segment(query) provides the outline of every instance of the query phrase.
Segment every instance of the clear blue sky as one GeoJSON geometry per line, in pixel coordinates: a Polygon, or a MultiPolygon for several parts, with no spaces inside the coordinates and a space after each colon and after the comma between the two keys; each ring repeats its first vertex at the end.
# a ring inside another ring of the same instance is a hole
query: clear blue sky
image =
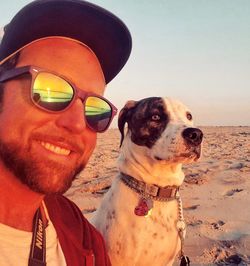
{"type": "MultiPolygon", "coordinates": [[[[197,125],[250,125],[250,0],[244,0],[125,0],[93,0],[91,1],[111,11],[120,17],[127,25],[131,32],[133,39],[133,50],[128,63],[118,76],[109,84],[105,95],[120,109],[128,99],[136,100],[150,96],[168,96],[179,99],[191,108],[197,125]]],[[[31,1],[21,0],[10,0],[1,4],[0,26],[5,25],[18,10],[31,1]]]]}

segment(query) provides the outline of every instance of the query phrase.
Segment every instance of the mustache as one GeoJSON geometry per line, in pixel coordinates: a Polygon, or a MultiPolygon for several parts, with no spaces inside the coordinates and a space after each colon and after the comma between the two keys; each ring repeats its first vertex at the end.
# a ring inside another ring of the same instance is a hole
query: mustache
{"type": "Polygon", "coordinates": [[[40,141],[49,142],[60,145],[61,146],[65,148],[69,148],[73,151],[82,154],[84,151],[84,146],[85,146],[82,141],[78,139],[74,136],[70,134],[60,134],[55,135],[52,130],[52,132],[50,133],[37,133],[39,132],[34,133],[30,136],[30,140],[35,140],[40,141]]]}

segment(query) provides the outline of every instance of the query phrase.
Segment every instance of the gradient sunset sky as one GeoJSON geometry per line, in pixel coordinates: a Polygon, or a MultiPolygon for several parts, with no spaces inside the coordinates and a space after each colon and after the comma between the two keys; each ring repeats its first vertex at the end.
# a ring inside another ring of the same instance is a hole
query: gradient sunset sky
{"type": "MultiPolygon", "coordinates": [[[[120,17],[126,24],[131,32],[133,40],[133,48],[131,56],[127,64],[117,77],[109,84],[105,96],[111,100],[120,110],[128,99],[136,100],[151,96],[165,96],[177,98],[190,107],[197,125],[250,125],[250,0],[128,0],[93,0],[92,2],[106,8],[120,17]]],[[[0,28],[8,23],[13,16],[21,7],[31,1],[25,0],[11,0],[1,3],[0,28]]]]}

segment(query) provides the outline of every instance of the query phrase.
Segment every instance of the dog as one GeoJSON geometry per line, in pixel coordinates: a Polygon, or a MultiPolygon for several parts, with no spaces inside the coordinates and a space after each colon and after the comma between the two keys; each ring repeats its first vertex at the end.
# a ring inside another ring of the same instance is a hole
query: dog
{"type": "Polygon", "coordinates": [[[91,220],[93,224],[102,234],[105,240],[112,266],[133,266],[172,265],[178,253],[182,255],[181,245],[185,232],[185,226],[179,194],[179,189],[184,179],[184,174],[182,170],[182,164],[198,160],[201,154],[201,146],[203,134],[200,129],[193,127],[193,119],[190,110],[180,102],[169,98],[151,97],[137,101],[128,101],[119,114],[118,125],[121,135],[121,148],[118,162],[119,174],[113,181],[111,187],[104,197],[99,207],[91,220]],[[126,122],[128,126],[126,134],[124,132],[126,122]]]}

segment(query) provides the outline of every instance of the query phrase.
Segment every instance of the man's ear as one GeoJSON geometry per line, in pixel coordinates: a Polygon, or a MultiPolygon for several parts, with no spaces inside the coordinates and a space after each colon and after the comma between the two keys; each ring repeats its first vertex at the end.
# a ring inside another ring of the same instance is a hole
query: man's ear
{"type": "Polygon", "coordinates": [[[124,129],[126,122],[127,122],[131,119],[132,111],[136,105],[137,101],[129,100],[131,101],[127,101],[127,102],[124,107],[123,107],[119,113],[118,120],[118,127],[121,134],[121,135],[120,148],[124,139],[124,129]]]}

